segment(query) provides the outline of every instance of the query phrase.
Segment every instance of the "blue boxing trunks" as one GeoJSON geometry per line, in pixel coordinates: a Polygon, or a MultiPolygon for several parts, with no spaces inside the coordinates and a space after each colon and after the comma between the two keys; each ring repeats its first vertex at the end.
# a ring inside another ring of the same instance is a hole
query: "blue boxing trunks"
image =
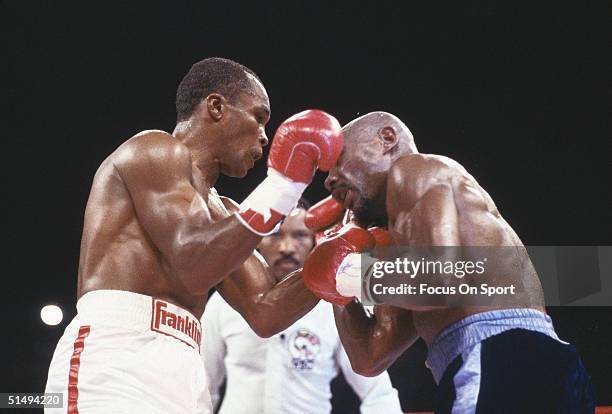
{"type": "Polygon", "coordinates": [[[504,309],[471,315],[449,326],[438,335],[428,350],[427,365],[431,370],[438,385],[435,403],[435,412],[439,414],[496,413],[593,413],[595,406],[591,381],[575,348],[557,337],[549,316],[533,309],[504,309]]]}

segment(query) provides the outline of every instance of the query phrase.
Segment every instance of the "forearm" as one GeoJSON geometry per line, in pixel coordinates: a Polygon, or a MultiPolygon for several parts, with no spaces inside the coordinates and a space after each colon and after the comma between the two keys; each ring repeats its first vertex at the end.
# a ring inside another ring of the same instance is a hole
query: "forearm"
{"type": "Polygon", "coordinates": [[[250,257],[260,241],[262,237],[255,234],[244,226],[236,217],[232,215],[214,223],[209,223],[203,228],[186,223],[177,237],[174,259],[172,263],[174,269],[187,287],[196,294],[206,293],[211,287],[217,284],[242,265],[244,261],[250,257]]]}
{"type": "Polygon", "coordinates": [[[387,306],[376,307],[375,315],[371,318],[367,317],[361,306],[355,302],[353,302],[344,307],[335,306],[334,311],[336,323],[341,340],[355,372],[367,376],[377,375],[389,367],[401,353],[414,343],[418,337],[412,318],[412,313],[401,309],[387,306]]]}
{"type": "Polygon", "coordinates": [[[290,274],[258,298],[254,305],[256,318],[254,322],[258,324],[261,332],[268,336],[273,335],[285,329],[312,310],[320,300],[305,287],[301,273],[301,269],[290,274]]]}
{"type": "Polygon", "coordinates": [[[359,372],[356,368],[364,365],[370,358],[369,348],[372,341],[372,333],[376,322],[374,318],[368,318],[361,306],[354,301],[343,307],[339,306],[334,306],[334,315],[339,335],[352,366],[355,371],[359,372]]]}
{"type": "Polygon", "coordinates": [[[304,286],[301,271],[295,271],[279,282],[270,274],[268,266],[257,252],[252,257],[246,260],[240,268],[218,285],[217,289],[222,296],[235,310],[239,312],[255,333],[262,337],[269,337],[283,330],[303,316],[317,304],[319,299],[315,296],[304,286]]]}

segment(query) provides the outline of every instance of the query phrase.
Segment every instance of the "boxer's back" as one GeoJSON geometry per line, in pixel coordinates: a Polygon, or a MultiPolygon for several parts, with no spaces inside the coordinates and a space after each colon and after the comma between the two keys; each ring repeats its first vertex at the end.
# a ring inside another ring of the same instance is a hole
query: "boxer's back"
{"type": "MultiPolygon", "coordinates": [[[[476,285],[487,283],[492,286],[512,285],[516,287],[515,295],[506,297],[506,302],[497,301],[484,306],[458,306],[432,311],[415,312],[415,324],[421,335],[428,343],[443,328],[449,324],[468,315],[493,309],[516,307],[528,307],[544,311],[543,294],[537,274],[531,263],[519,237],[501,215],[490,196],[462,166],[449,158],[433,155],[414,154],[409,156],[407,161],[400,159],[394,168],[406,166],[405,176],[418,177],[419,182],[412,188],[407,188],[416,202],[413,209],[389,208],[389,220],[390,230],[406,234],[406,222],[410,223],[407,237],[401,237],[402,244],[418,246],[437,245],[431,238],[430,223],[422,218],[429,214],[427,204],[421,202],[427,195],[428,189],[441,183],[448,189],[456,214],[456,246],[462,246],[464,255],[487,253],[490,256],[485,275],[479,276],[476,285]]],[[[388,193],[387,203],[403,204],[401,200],[388,193]]],[[[464,260],[478,260],[482,258],[463,256],[464,260]]]]}
{"type": "Polygon", "coordinates": [[[166,299],[179,304],[197,314],[203,309],[204,298],[188,294],[185,288],[170,272],[170,268],[164,262],[162,255],[147,235],[139,222],[135,208],[127,188],[117,168],[117,162],[126,163],[135,155],[133,140],[140,140],[139,147],[146,138],[146,133],[142,133],[124,143],[102,163],[95,174],[85,212],[80,252],[78,283],[78,298],[90,291],[102,289],[124,290],[166,299]]]}

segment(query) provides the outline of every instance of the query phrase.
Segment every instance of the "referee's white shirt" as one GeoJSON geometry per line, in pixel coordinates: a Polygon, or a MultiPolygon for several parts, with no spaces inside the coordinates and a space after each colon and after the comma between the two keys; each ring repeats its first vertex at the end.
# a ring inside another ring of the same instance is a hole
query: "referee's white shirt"
{"type": "Polygon", "coordinates": [[[323,414],[331,412],[331,398],[330,383],[340,368],[348,382],[361,400],[360,410],[362,414],[384,413],[389,414],[402,413],[397,392],[393,387],[386,371],[375,377],[364,377],[353,372],[346,354],[341,344],[334,321],[332,305],[322,301],[310,312],[284,331],[268,339],[259,338],[250,328],[242,316],[227,304],[218,293],[214,293],[209,300],[202,318],[202,356],[209,382],[209,388],[214,408],[218,407],[220,396],[219,391],[224,379],[227,378],[225,394],[219,414],[251,414],[255,413],[270,414],[323,414]]]}

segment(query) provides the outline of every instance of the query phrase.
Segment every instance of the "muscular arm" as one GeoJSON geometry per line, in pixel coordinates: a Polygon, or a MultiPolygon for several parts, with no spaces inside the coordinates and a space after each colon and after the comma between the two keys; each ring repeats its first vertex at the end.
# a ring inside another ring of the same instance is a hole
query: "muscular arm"
{"type": "Polygon", "coordinates": [[[264,337],[269,337],[285,329],[312,309],[320,301],[304,285],[300,270],[293,272],[278,283],[270,274],[266,263],[259,253],[255,252],[238,270],[234,272],[217,286],[218,291],[229,304],[240,313],[257,335],[264,337]]]}
{"type": "Polygon", "coordinates": [[[153,243],[161,253],[170,272],[176,277],[194,294],[206,294],[209,289],[237,268],[251,255],[261,238],[250,231],[233,216],[213,222],[207,205],[192,185],[192,162],[189,150],[168,134],[160,131],[151,131],[134,138],[116,156],[115,167],[124,182],[132,200],[138,221],[153,243]]]}
{"type": "Polygon", "coordinates": [[[378,375],[388,368],[398,357],[418,339],[412,318],[412,312],[392,306],[376,306],[373,318],[367,317],[361,305],[356,302],[352,302],[343,307],[334,306],[334,312],[337,328],[343,345],[351,362],[354,371],[365,376],[374,376],[378,375]]]}
{"type": "MultiPolygon", "coordinates": [[[[255,333],[262,337],[269,337],[285,329],[312,309],[320,301],[304,285],[300,270],[293,272],[279,282],[271,275],[265,259],[255,250],[241,267],[220,283],[216,288],[223,297],[233,308],[239,312],[255,333]]],[[[238,206],[229,198],[221,197],[225,206],[230,212],[237,211],[238,206]]]]}

